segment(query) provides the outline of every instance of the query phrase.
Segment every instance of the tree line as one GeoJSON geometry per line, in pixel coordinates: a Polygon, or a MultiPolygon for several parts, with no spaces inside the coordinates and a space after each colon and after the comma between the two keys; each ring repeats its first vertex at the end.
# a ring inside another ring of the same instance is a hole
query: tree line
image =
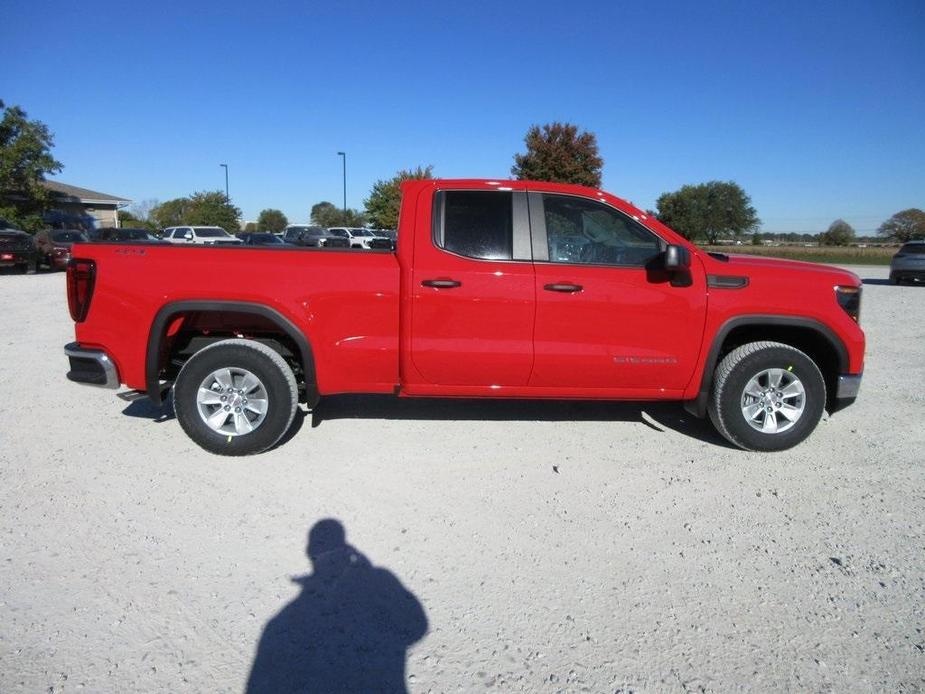
{"type": "MultiPolygon", "coordinates": [[[[52,156],[53,136],[44,123],[30,119],[19,106],[7,106],[0,99],[0,217],[31,232],[43,227],[43,216],[54,204],[42,183],[47,175],[60,172],[64,166],[52,156]]],[[[758,232],[761,222],[748,194],[734,181],[715,180],[687,185],[659,196],[651,214],[689,240],[713,243],[722,240],[740,240],[748,233],[756,244],[764,239],[758,232]]],[[[581,130],[575,124],[557,122],[529,127],[524,139],[525,151],[514,154],[511,174],[515,179],[572,183],[600,189],[604,164],[594,133],[581,130]]],[[[163,202],[146,200],[119,214],[123,223],[156,228],[184,225],[216,225],[234,233],[240,229],[241,210],[220,191],[203,191],[163,202]]],[[[308,215],[312,224],[324,227],[340,226],[397,229],[402,181],[434,178],[432,165],[399,170],[393,177],[376,181],[364,203],[364,210],[343,209],[326,200],[312,206],[308,215]]],[[[880,225],[878,235],[897,242],[925,238],[925,212],[915,207],[898,212],[880,225]]],[[[855,230],[840,218],[814,238],[824,245],[848,245],[857,239],[855,230]]],[[[248,230],[279,232],[290,222],[279,209],[262,209],[257,221],[248,225],[248,230]]]]}

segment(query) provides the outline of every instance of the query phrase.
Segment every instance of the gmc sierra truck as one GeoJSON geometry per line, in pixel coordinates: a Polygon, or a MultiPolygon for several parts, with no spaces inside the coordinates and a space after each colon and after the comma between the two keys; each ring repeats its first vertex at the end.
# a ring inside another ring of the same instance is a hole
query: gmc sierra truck
{"type": "Polygon", "coordinates": [[[855,401],[863,372],[865,337],[858,323],[862,283],[853,273],[824,265],[704,252],[652,217],[607,192],[571,185],[524,181],[432,180],[403,183],[397,250],[92,244],[75,244],[68,270],[68,299],[77,339],[65,347],[72,381],[115,389],[123,385],[158,404],[170,396],[179,424],[196,443],[211,452],[228,455],[254,454],[274,446],[290,427],[300,402],[311,408],[326,394],[383,393],[406,397],[525,398],[683,401],[689,412],[710,418],[724,438],[746,450],[777,451],[796,445],[812,432],[826,408],[831,413],[855,401]]]}

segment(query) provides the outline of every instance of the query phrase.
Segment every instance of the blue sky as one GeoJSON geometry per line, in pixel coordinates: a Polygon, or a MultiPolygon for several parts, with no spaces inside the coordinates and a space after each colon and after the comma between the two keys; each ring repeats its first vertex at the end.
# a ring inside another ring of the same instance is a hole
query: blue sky
{"type": "Polygon", "coordinates": [[[229,164],[231,197],[250,220],[264,207],[281,208],[292,221],[305,221],[312,203],[342,200],[340,151],[347,151],[347,205],[360,208],[374,181],[402,169],[428,163],[442,177],[506,177],[529,125],[564,119],[596,133],[604,161],[604,188],[649,209],[660,193],[711,179],[734,180],[746,189],[769,231],[820,231],[842,216],[864,234],[899,209],[925,206],[925,2],[687,2],[603,3],[229,2],[53,2],[5,0],[0,25],[0,98],[48,124],[56,135],[55,155],[65,164],[59,180],[133,199],[169,199],[200,190],[225,188],[221,163],[229,164]]]}

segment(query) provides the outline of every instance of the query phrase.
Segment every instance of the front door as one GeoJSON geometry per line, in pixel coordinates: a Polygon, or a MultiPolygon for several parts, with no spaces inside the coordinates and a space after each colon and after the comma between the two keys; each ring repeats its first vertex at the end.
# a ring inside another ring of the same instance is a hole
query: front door
{"type": "Polygon", "coordinates": [[[618,394],[642,396],[650,389],[654,398],[665,390],[682,390],[691,378],[698,357],[706,310],[705,278],[699,268],[692,268],[690,284],[674,287],[665,272],[653,269],[666,243],[631,217],[603,202],[575,196],[530,192],[530,210],[534,236],[537,305],[534,348],[536,352],[530,386],[604,389],[618,394]]]}

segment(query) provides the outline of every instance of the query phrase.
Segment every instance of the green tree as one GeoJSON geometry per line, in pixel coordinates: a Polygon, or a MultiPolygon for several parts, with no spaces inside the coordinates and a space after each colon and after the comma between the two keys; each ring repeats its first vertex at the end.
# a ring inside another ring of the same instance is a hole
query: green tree
{"type": "Polygon", "coordinates": [[[925,212],[916,208],[912,208],[896,213],[878,228],[878,234],[901,243],[912,240],[920,240],[925,239],[925,212]]]}
{"type": "Polygon", "coordinates": [[[118,216],[119,226],[123,228],[139,228],[153,230],[156,228],[154,224],[147,220],[139,218],[132,210],[119,210],[117,213],[118,216]]]}
{"type": "Polygon", "coordinates": [[[684,186],[677,191],[663,194],[657,199],[658,219],[689,240],[705,239],[712,245],[721,236],[732,236],[738,239],[742,234],[753,231],[759,226],[760,221],[749,197],[740,186],[733,182],[711,181],[706,183],[684,186]]]}
{"type": "Polygon", "coordinates": [[[34,231],[42,227],[41,213],[46,209],[49,199],[49,192],[42,184],[46,175],[59,172],[63,165],[52,156],[53,136],[45,124],[36,120],[29,120],[25,111],[17,106],[7,107],[0,99],[0,111],[3,115],[0,119],[0,215],[27,230],[34,231]]]}
{"type": "Polygon", "coordinates": [[[257,228],[259,231],[280,232],[284,230],[288,224],[288,219],[279,209],[265,209],[260,212],[257,222],[257,228]]]}
{"type": "Polygon", "coordinates": [[[149,216],[152,221],[161,229],[169,227],[181,225],[185,223],[185,214],[190,202],[189,198],[177,198],[160,203],[151,209],[149,216]]]}
{"type": "Polygon", "coordinates": [[[228,200],[223,191],[204,191],[195,193],[190,197],[183,216],[183,223],[191,225],[218,226],[235,235],[240,231],[240,221],[241,211],[228,200]]]}
{"type": "Polygon", "coordinates": [[[752,236],[751,244],[755,246],[759,246],[763,245],[763,238],[761,233],[755,232],[752,236]]]}
{"type": "Polygon", "coordinates": [[[312,223],[318,226],[325,227],[343,226],[348,227],[361,227],[365,225],[366,219],[362,213],[349,207],[345,212],[326,200],[316,204],[311,208],[310,219],[312,223]]]}
{"type": "Polygon", "coordinates": [[[577,126],[567,123],[554,122],[542,126],[532,125],[525,137],[526,150],[525,154],[515,154],[511,173],[518,179],[571,183],[600,188],[603,162],[598,152],[596,137],[593,133],[579,132],[577,126]]]}
{"type": "Polygon", "coordinates": [[[387,180],[379,180],[374,184],[369,196],[364,202],[369,223],[375,228],[386,229],[397,229],[401,198],[400,185],[403,181],[429,179],[433,179],[433,167],[429,165],[425,167],[418,166],[414,169],[398,171],[395,176],[387,180]]]}
{"type": "Polygon", "coordinates": [[[244,231],[249,233],[259,231],[257,223],[252,222],[248,222],[245,226],[244,231]]]}
{"type": "Polygon", "coordinates": [[[819,235],[818,239],[820,244],[824,246],[848,246],[854,241],[856,236],[854,228],[842,219],[837,219],[831,224],[827,230],[819,235]]]}

